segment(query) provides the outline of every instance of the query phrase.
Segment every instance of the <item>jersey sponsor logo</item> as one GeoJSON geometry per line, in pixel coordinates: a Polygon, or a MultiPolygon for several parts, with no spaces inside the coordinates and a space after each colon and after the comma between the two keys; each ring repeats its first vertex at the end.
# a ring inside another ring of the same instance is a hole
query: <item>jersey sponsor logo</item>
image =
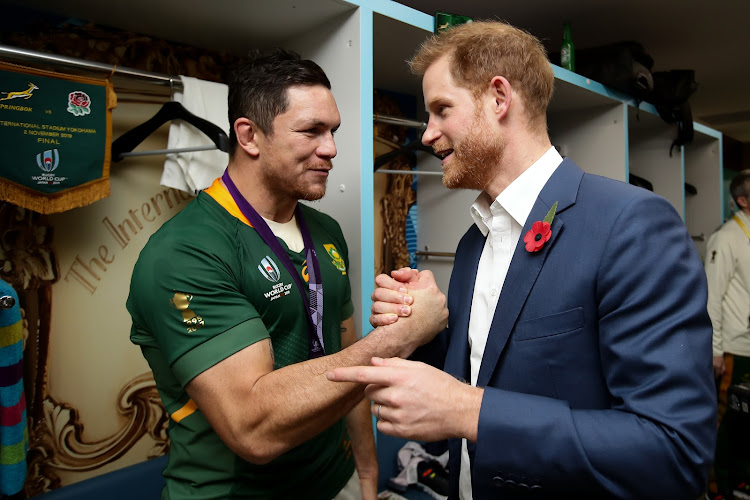
{"type": "Polygon", "coordinates": [[[345,275],[346,273],[346,267],[345,263],[343,259],[336,248],[334,244],[324,244],[324,247],[331,258],[334,266],[345,275]]]}
{"type": "Polygon", "coordinates": [[[267,256],[261,260],[261,264],[258,265],[258,268],[262,275],[268,280],[272,282],[277,282],[280,277],[280,272],[278,267],[270,256],[267,256]]]}
{"type": "Polygon", "coordinates": [[[183,323],[186,326],[188,333],[192,333],[204,326],[204,319],[189,308],[189,307],[194,295],[180,292],[175,292],[172,299],[170,301],[170,305],[182,313],[183,323]]]}

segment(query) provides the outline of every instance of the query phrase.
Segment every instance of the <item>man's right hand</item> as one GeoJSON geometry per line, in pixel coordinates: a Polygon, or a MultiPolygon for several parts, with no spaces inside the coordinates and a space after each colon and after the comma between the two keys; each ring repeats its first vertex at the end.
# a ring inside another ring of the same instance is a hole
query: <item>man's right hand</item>
{"type": "Polygon", "coordinates": [[[405,357],[418,347],[430,341],[447,326],[448,314],[445,295],[437,287],[433,274],[427,270],[419,272],[408,267],[392,272],[392,277],[380,274],[376,279],[377,288],[372,295],[373,303],[370,321],[374,327],[394,325],[390,328],[397,328],[399,340],[409,352],[400,353],[405,357]],[[398,325],[393,324],[401,317],[398,325]]]}
{"type": "Polygon", "coordinates": [[[409,293],[409,288],[413,290],[419,287],[419,272],[411,268],[402,268],[391,272],[391,276],[380,274],[375,279],[376,288],[371,295],[373,303],[371,309],[370,324],[374,327],[387,325],[395,323],[399,317],[408,317],[411,313],[411,306],[414,297],[409,293]]]}
{"type": "Polygon", "coordinates": [[[725,370],[725,363],[723,355],[713,356],[713,366],[714,374],[715,378],[720,378],[724,374],[725,370]]]}

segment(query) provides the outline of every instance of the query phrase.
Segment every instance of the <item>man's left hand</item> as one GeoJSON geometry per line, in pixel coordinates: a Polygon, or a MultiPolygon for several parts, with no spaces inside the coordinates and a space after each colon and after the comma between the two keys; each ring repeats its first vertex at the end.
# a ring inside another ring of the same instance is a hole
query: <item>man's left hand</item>
{"type": "Polygon", "coordinates": [[[381,432],[398,437],[427,441],[435,441],[447,438],[466,438],[475,442],[483,391],[459,381],[450,375],[426,364],[397,358],[372,358],[372,366],[362,366],[337,368],[327,374],[329,380],[340,382],[353,382],[367,385],[365,396],[372,401],[371,413],[378,418],[377,427],[381,432]]]}

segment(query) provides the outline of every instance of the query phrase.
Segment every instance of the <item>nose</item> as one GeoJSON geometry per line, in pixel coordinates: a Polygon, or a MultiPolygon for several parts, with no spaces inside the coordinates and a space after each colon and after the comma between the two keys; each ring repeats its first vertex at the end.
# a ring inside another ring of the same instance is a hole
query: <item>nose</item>
{"type": "Polygon", "coordinates": [[[432,118],[431,117],[428,121],[427,127],[423,133],[421,140],[425,146],[431,146],[440,137],[440,133],[432,118]]]}
{"type": "Polygon", "coordinates": [[[322,136],[321,142],[317,149],[317,154],[321,157],[330,159],[334,158],[337,154],[337,149],[335,143],[334,137],[332,132],[328,132],[322,136]]]}

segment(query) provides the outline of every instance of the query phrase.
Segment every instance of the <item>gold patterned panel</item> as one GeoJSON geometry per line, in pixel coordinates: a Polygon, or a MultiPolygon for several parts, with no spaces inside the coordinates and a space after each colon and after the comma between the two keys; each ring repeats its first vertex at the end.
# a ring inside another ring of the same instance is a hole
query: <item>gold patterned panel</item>
{"type": "Polygon", "coordinates": [[[56,470],[87,471],[96,469],[121,457],[139,440],[146,435],[156,441],[147,458],[160,456],[168,452],[169,444],[167,435],[168,417],[159,397],[152,374],[148,372],[133,379],[120,392],[118,398],[118,413],[128,419],[127,423],[113,435],[99,441],[87,442],[83,436],[84,426],[75,409],[50,397],[44,400],[43,407],[44,415],[33,428],[28,458],[29,475],[25,489],[26,496],[34,496],[62,486],[56,470]]]}

